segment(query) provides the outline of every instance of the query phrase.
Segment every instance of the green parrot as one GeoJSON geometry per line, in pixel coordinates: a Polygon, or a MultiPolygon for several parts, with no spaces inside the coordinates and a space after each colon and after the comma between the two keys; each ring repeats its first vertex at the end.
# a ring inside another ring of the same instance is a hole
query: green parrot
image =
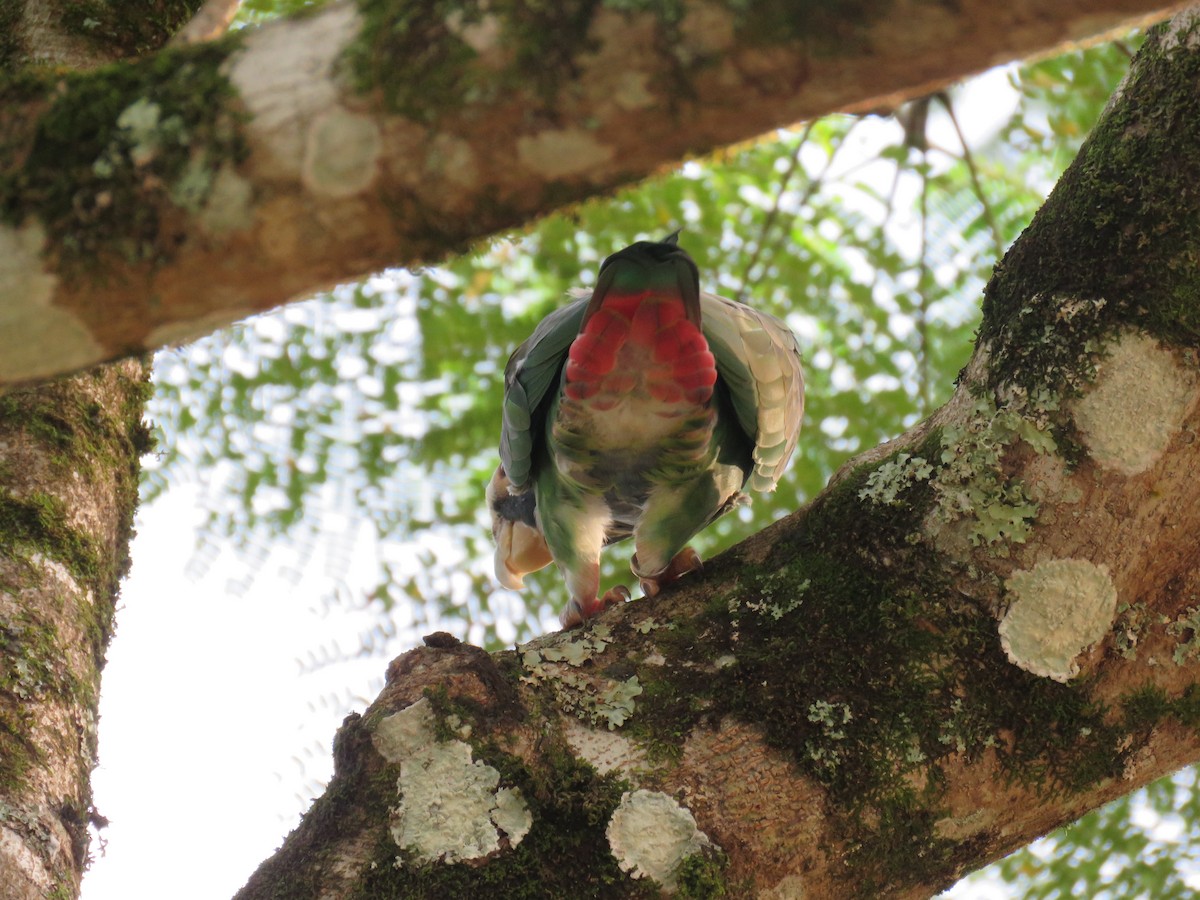
{"type": "Polygon", "coordinates": [[[506,369],[499,465],[486,491],[497,545],[495,564],[498,580],[509,589],[523,587],[523,575],[555,562],[565,579],[570,598],[561,618],[565,628],[575,626],[631,596],[623,585],[599,596],[599,561],[606,544],[632,537],[635,550],[630,567],[648,598],[702,563],[687,541],[745,497],[741,489],[773,490],[795,448],[802,418],[804,389],[800,352],[793,332],[779,320],[740,303],[700,291],[698,266],[678,243],[678,231],[661,241],[639,241],[606,258],[600,268],[595,289],[548,315],[510,357],[506,369]]]}

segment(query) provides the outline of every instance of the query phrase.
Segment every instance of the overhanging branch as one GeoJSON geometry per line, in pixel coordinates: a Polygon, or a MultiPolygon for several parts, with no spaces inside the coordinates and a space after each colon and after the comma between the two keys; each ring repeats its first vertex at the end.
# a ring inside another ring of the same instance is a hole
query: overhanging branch
{"type": "Polygon", "coordinates": [[[690,156],[829,112],[887,108],[981,69],[1166,14],[1162,0],[1077,0],[1073,2],[853,3],[820,12],[808,1],[749,4],[695,1],[634,12],[593,5],[500,3],[434,16],[425,4],[364,0],[197,48],[174,49],[118,68],[73,77],[23,76],[0,86],[4,112],[0,120],[0,251],[0,384],[37,379],[201,335],[236,319],[386,266],[423,265],[578,200],[612,191],[690,156]]]}

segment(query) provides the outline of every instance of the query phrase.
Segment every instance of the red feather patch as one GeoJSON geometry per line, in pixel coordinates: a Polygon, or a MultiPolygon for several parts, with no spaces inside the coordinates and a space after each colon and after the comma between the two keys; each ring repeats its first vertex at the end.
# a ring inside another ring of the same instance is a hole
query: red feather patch
{"type": "Polygon", "coordinates": [[[700,330],[686,318],[681,298],[645,290],[635,294],[609,293],[568,350],[565,395],[574,401],[587,401],[598,410],[611,409],[620,398],[641,390],[660,403],[703,405],[709,401],[716,378],[715,361],[700,330]]]}

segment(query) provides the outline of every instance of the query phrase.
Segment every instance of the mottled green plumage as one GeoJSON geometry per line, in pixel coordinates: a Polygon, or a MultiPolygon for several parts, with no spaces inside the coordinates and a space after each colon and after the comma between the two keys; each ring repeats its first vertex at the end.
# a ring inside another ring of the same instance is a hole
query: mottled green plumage
{"type": "Polygon", "coordinates": [[[497,572],[505,584],[519,587],[522,574],[555,559],[567,582],[571,599],[563,621],[569,625],[596,613],[615,597],[597,598],[599,553],[605,544],[632,536],[635,542],[634,571],[649,594],[699,563],[686,545],[692,536],[737,501],[744,484],[758,490],[773,490],[795,446],[803,410],[803,385],[797,341],[784,323],[744,305],[699,291],[697,267],[672,237],[662,242],[638,242],[604,261],[594,291],[549,315],[511,356],[507,368],[499,469],[489,492],[498,541],[497,572]],[[532,489],[534,502],[519,497],[532,489]]]}

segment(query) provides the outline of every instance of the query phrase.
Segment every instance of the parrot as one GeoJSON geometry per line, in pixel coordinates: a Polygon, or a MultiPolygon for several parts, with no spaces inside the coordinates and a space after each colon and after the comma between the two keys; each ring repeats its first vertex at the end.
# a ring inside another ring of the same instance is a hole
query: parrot
{"type": "Polygon", "coordinates": [[[703,565],[689,542],[696,533],[747,498],[742,489],[773,491],[796,447],[804,409],[804,384],[798,340],[786,324],[745,304],[701,291],[698,266],[678,241],[678,231],[659,241],[640,240],[608,256],[599,268],[594,289],[575,292],[575,299],[547,315],[511,356],[505,368],[499,463],[485,491],[495,542],[495,573],[504,587],[520,590],[525,575],[555,562],[565,582],[569,599],[560,618],[565,629],[578,626],[632,596],[622,584],[599,596],[600,557],[606,545],[632,537],[634,548],[630,566],[646,598],[703,565]]]}

